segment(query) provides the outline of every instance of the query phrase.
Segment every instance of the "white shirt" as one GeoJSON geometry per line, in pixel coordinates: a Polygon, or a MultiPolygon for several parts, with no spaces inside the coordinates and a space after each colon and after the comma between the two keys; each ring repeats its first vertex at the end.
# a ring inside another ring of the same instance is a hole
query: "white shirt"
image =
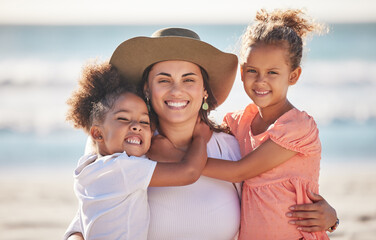
{"type": "MultiPolygon", "coordinates": [[[[175,187],[149,187],[148,193],[148,197],[151,214],[148,238],[150,240],[226,240],[234,239],[238,232],[240,224],[240,200],[237,191],[232,183],[203,176],[201,176],[198,181],[191,185],[175,187]]],[[[235,161],[240,159],[240,152],[237,140],[233,136],[223,133],[213,133],[212,137],[208,143],[207,148],[208,157],[216,158],[235,161]]]]}
{"type": "Polygon", "coordinates": [[[74,173],[74,187],[75,193],[79,201],[79,220],[84,239],[147,239],[147,233],[149,224],[150,214],[147,198],[147,188],[149,184],[155,168],[156,162],[150,160],[145,157],[129,157],[125,152],[106,156],[97,159],[97,155],[86,155],[81,158],[77,167],[74,173]]]}
{"type": "MultiPolygon", "coordinates": [[[[150,240],[229,240],[236,238],[240,224],[240,201],[239,197],[240,187],[238,183],[236,190],[232,183],[201,176],[198,181],[193,184],[187,186],[171,187],[150,187],[148,191],[148,197],[150,209],[150,220],[148,238],[150,240]]],[[[212,137],[208,143],[207,148],[207,152],[209,157],[235,161],[241,158],[238,142],[233,136],[223,133],[213,133],[212,137]]],[[[77,215],[71,223],[66,232],[64,240],[75,232],[82,232],[77,215]]]]}

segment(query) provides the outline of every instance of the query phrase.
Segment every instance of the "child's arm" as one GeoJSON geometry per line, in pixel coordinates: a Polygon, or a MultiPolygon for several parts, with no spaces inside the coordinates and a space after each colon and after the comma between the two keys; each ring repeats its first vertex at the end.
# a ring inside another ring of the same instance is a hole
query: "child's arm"
{"type": "MultiPolygon", "coordinates": [[[[207,135],[211,135],[209,127],[205,123],[197,122],[193,134],[193,139],[190,146],[180,162],[171,162],[167,163],[163,162],[158,162],[156,166],[151,180],[149,186],[178,186],[191,184],[195,182],[201,175],[201,173],[206,163],[207,157],[207,150],[206,148],[208,139],[207,135]]],[[[163,151],[171,156],[181,159],[179,158],[183,154],[177,150],[171,145],[173,147],[168,148],[165,141],[164,143],[158,151],[163,151]]]]}
{"type": "Polygon", "coordinates": [[[203,171],[203,175],[210,177],[232,182],[240,182],[252,178],[281,164],[289,159],[294,156],[297,152],[290,150],[286,149],[269,139],[253,151],[238,161],[236,162],[222,160],[209,158],[206,166],[203,171]]]}

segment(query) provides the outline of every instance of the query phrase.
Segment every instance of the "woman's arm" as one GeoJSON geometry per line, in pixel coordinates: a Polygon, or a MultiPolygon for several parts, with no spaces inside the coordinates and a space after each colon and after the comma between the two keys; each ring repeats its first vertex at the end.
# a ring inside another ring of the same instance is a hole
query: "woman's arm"
{"type": "Polygon", "coordinates": [[[327,201],[321,196],[317,194],[307,191],[307,196],[311,199],[313,203],[307,204],[294,205],[290,207],[291,212],[287,212],[286,216],[290,218],[294,218],[294,220],[289,221],[290,224],[297,225],[298,229],[306,232],[310,232],[323,231],[327,230],[335,225],[337,220],[337,215],[335,209],[329,205],[327,201]]]}
{"type": "Polygon", "coordinates": [[[297,153],[293,151],[286,149],[269,139],[262,144],[256,149],[238,161],[236,162],[226,161],[218,159],[213,159],[209,158],[206,166],[203,171],[203,175],[210,177],[232,182],[240,182],[249,179],[269,170],[283,163],[292,157],[297,153]]]}
{"type": "MultiPolygon", "coordinates": [[[[193,134],[193,139],[187,151],[180,162],[171,162],[167,163],[163,162],[158,162],[156,166],[151,180],[149,186],[178,186],[191,184],[198,180],[206,163],[207,157],[207,151],[206,147],[208,140],[208,135],[210,135],[210,128],[205,123],[197,121],[193,134]]],[[[166,153],[171,157],[181,159],[182,152],[173,147],[166,138],[160,138],[161,144],[158,144],[158,149],[157,151],[166,153]]],[[[154,140],[152,144],[157,144],[154,140]]]]}

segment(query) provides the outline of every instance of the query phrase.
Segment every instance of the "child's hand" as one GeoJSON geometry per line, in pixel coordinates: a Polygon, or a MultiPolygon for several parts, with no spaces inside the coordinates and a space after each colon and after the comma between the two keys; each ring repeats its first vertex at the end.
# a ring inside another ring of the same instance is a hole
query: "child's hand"
{"type": "Polygon", "coordinates": [[[201,121],[200,117],[198,117],[193,133],[193,138],[201,137],[204,138],[205,142],[207,143],[210,139],[212,135],[212,131],[208,125],[205,122],[201,121]]]}
{"type": "Polygon", "coordinates": [[[172,143],[165,137],[161,135],[155,135],[157,136],[153,136],[151,143],[151,147],[148,152],[147,155],[148,158],[158,162],[179,162],[182,158],[184,156],[184,152],[174,147],[172,143]]]}

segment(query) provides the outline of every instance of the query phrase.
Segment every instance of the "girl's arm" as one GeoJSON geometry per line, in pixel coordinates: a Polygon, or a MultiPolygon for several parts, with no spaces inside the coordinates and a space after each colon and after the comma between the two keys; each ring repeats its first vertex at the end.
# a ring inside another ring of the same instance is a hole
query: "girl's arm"
{"type": "MultiPolygon", "coordinates": [[[[158,186],[178,186],[191,184],[198,180],[206,163],[207,157],[207,150],[206,148],[208,140],[207,136],[211,135],[209,127],[205,123],[197,121],[193,134],[193,139],[187,151],[180,162],[158,162],[156,166],[151,180],[149,186],[155,187],[158,186]]],[[[182,152],[173,147],[171,143],[167,146],[168,139],[161,139],[162,143],[158,145],[158,152],[163,152],[171,156],[181,160],[182,152]]],[[[155,140],[152,144],[156,144],[155,140]]]]}
{"type": "Polygon", "coordinates": [[[237,162],[227,161],[216,159],[209,158],[206,165],[205,169],[203,171],[203,175],[210,177],[232,182],[240,182],[250,178],[254,177],[279,165],[283,163],[295,155],[297,152],[290,150],[286,149],[272,141],[273,140],[268,139],[256,149],[238,161],[237,162]]]}

